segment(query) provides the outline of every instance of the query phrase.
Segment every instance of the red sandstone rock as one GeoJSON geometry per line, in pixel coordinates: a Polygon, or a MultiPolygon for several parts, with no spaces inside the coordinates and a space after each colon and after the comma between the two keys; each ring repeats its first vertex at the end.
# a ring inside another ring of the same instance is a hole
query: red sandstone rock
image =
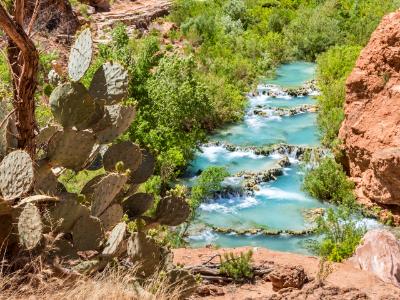
{"type": "Polygon", "coordinates": [[[273,290],[276,291],[287,288],[292,288],[301,289],[308,280],[307,276],[302,266],[277,266],[274,270],[269,276],[269,278],[272,283],[273,290]]]}
{"type": "Polygon", "coordinates": [[[339,136],[343,141],[346,154],[346,164],[357,186],[357,195],[360,199],[364,197],[381,204],[400,206],[400,10],[385,17],[371,38],[369,43],[362,52],[352,73],[347,80],[346,89],[345,119],[342,125],[339,136]]]}
{"type": "Polygon", "coordinates": [[[361,244],[357,248],[354,256],[349,260],[359,266],[362,270],[366,270],[373,273],[384,282],[391,283],[399,287],[400,287],[400,243],[393,234],[385,230],[370,230],[364,237],[361,244]]]}

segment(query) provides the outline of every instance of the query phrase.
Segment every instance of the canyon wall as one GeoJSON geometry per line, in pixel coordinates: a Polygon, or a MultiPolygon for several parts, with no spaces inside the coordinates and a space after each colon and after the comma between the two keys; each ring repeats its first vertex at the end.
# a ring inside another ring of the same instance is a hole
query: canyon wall
{"type": "Polygon", "coordinates": [[[357,187],[357,195],[359,199],[392,206],[396,210],[400,208],[400,63],[400,9],[398,11],[386,16],[373,34],[368,44],[361,53],[354,69],[347,81],[346,87],[345,119],[342,125],[339,136],[344,143],[345,157],[345,163],[352,178],[355,182],[357,187]]]}

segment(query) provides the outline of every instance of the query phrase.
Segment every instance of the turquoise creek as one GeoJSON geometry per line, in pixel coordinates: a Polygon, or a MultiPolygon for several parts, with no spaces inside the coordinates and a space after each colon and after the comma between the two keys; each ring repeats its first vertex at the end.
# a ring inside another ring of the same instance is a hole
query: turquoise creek
{"type": "MultiPolygon", "coordinates": [[[[223,128],[210,138],[211,143],[203,145],[188,169],[185,176],[189,184],[199,172],[209,166],[225,166],[233,177],[225,180],[233,184],[241,178],[233,176],[240,172],[262,172],[276,165],[283,155],[278,153],[273,153],[269,156],[257,155],[248,146],[262,146],[283,143],[295,146],[319,146],[319,140],[316,125],[316,112],[303,112],[289,116],[275,114],[276,110],[282,108],[296,108],[306,104],[316,104],[312,96],[290,97],[281,89],[301,87],[315,76],[315,65],[311,63],[297,62],[280,66],[277,72],[277,78],[259,86],[255,95],[249,96],[249,106],[243,121],[223,128]],[[227,144],[242,147],[233,151],[225,149],[227,144]]],[[[194,247],[198,247],[213,244],[223,247],[234,247],[247,245],[265,247],[275,250],[303,253],[308,253],[303,241],[311,237],[307,235],[293,235],[286,233],[270,235],[246,232],[246,229],[264,229],[270,231],[304,231],[312,226],[304,219],[304,212],[308,209],[326,207],[323,203],[309,196],[301,190],[303,173],[295,156],[287,153],[291,164],[284,168],[283,174],[273,181],[261,183],[258,190],[251,193],[232,193],[213,199],[209,199],[201,205],[198,220],[190,230],[189,242],[194,247]],[[214,227],[235,229],[227,233],[216,233],[214,227]],[[246,233],[239,235],[238,230],[246,233]]]]}

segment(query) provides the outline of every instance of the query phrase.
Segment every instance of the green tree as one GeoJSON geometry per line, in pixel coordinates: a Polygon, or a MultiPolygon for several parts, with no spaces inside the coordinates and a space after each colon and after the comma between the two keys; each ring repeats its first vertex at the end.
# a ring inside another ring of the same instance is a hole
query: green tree
{"type": "Polygon", "coordinates": [[[355,198],[353,194],[354,185],[347,177],[343,170],[342,165],[338,164],[334,159],[328,157],[321,161],[318,167],[307,171],[304,179],[303,188],[306,191],[312,196],[318,199],[335,203],[335,204],[350,203],[354,202],[355,198]]]}
{"type": "Polygon", "coordinates": [[[197,179],[195,184],[192,188],[190,197],[189,202],[193,212],[192,217],[194,217],[197,209],[204,200],[222,189],[222,182],[225,178],[229,176],[229,172],[223,167],[212,166],[205,169],[200,175],[197,179]]]}
{"type": "Polygon", "coordinates": [[[317,70],[318,84],[322,93],[318,98],[319,109],[317,121],[322,139],[323,146],[331,147],[335,144],[341,124],[344,118],[345,80],[350,73],[361,50],[361,46],[341,46],[332,48],[317,58],[317,70]]]}
{"type": "Polygon", "coordinates": [[[365,226],[359,225],[360,217],[351,207],[344,205],[340,205],[337,209],[329,208],[327,211],[326,216],[320,217],[317,221],[317,233],[322,234],[321,239],[310,243],[310,247],[316,254],[334,262],[340,262],[352,255],[359,244],[361,239],[366,232],[365,226]]]}

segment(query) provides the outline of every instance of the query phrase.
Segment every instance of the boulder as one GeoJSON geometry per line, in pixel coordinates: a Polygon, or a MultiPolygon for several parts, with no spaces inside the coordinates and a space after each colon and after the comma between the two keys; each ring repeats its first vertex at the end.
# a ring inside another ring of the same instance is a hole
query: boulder
{"type": "Polygon", "coordinates": [[[288,266],[284,265],[282,266],[277,266],[274,271],[269,274],[269,280],[271,281],[272,285],[274,291],[278,291],[282,289],[291,288],[301,289],[304,284],[308,282],[308,278],[302,266],[288,266]]]}
{"type": "Polygon", "coordinates": [[[375,274],[380,279],[385,282],[394,284],[400,288],[400,243],[392,233],[386,230],[376,229],[368,232],[366,234],[363,238],[361,243],[357,248],[354,255],[350,260],[353,264],[355,264],[363,270],[369,271],[375,274]]]}
{"type": "MultiPolygon", "coordinates": [[[[68,0],[43,0],[39,2],[39,13],[33,25],[33,29],[35,32],[50,33],[55,36],[58,35],[67,35],[73,37],[76,31],[79,27],[79,21],[77,16],[68,0]]],[[[29,24],[32,15],[34,11],[35,1],[26,1],[27,5],[25,8],[25,23],[29,24]]]]}
{"type": "Polygon", "coordinates": [[[353,71],[346,81],[345,119],[340,130],[339,136],[343,143],[345,158],[343,162],[356,185],[357,196],[359,200],[365,203],[375,203],[400,207],[400,132],[399,127],[400,119],[400,10],[386,16],[373,34],[368,44],[362,51],[353,71]]]}

